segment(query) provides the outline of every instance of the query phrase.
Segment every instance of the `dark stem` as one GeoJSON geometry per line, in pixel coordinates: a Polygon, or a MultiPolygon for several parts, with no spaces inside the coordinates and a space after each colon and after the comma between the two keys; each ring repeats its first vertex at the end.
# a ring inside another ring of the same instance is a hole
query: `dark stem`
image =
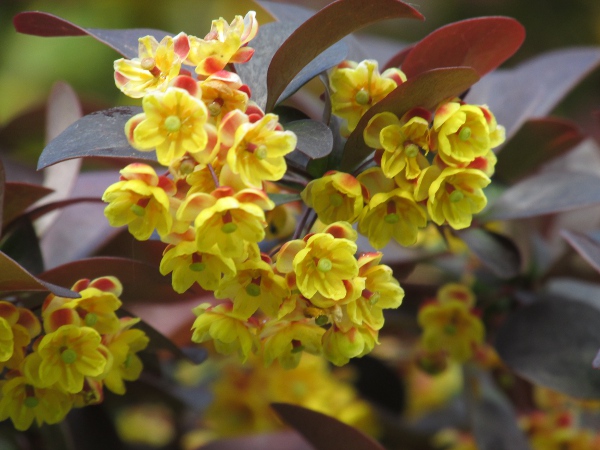
{"type": "Polygon", "coordinates": [[[359,174],[366,169],[367,169],[370,164],[374,162],[374,157],[370,157],[372,158],[369,158],[359,165],[352,173],[352,175],[356,177],[359,174]]]}
{"type": "Polygon", "coordinates": [[[212,165],[212,164],[209,163],[207,166],[210,172],[214,182],[215,186],[215,188],[219,188],[220,186],[217,175],[216,174],[212,165]]]}
{"type": "Polygon", "coordinates": [[[309,207],[307,207],[303,213],[301,217],[294,233],[292,237],[292,240],[298,239],[302,233],[302,231],[304,228],[313,209],[309,207]]]}

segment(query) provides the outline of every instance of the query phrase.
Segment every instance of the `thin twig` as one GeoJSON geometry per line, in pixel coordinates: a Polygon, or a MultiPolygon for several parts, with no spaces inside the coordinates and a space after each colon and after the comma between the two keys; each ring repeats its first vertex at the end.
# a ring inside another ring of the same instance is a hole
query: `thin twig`
{"type": "Polygon", "coordinates": [[[207,166],[210,172],[214,182],[215,186],[215,188],[219,188],[220,186],[217,175],[216,174],[212,165],[212,164],[208,163],[207,166]]]}
{"type": "Polygon", "coordinates": [[[312,208],[308,207],[307,207],[300,219],[300,220],[292,237],[292,240],[298,239],[302,233],[302,231],[304,228],[307,222],[308,218],[313,210],[312,208]]]}

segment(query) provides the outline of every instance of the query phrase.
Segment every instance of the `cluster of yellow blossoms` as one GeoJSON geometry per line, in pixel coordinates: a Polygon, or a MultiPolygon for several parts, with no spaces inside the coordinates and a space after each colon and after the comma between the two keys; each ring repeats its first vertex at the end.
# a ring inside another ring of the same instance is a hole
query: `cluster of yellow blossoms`
{"type": "Polygon", "coordinates": [[[483,350],[482,346],[485,335],[485,329],[480,317],[480,312],[475,306],[475,297],[472,291],[466,286],[455,283],[449,283],[440,288],[435,299],[425,302],[421,307],[418,314],[418,323],[422,328],[421,345],[424,351],[420,358],[419,364],[426,370],[434,372],[447,365],[448,359],[455,362],[463,363],[471,359],[483,350]]]}
{"type": "Polygon", "coordinates": [[[108,276],[91,280],[83,279],[75,283],[72,290],[80,294],[79,298],[69,299],[49,294],[42,307],[42,324],[30,310],[16,306],[6,301],[0,301],[0,372],[5,371],[0,384],[0,420],[11,419],[18,430],[28,429],[35,419],[37,425],[59,423],[73,407],[81,407],[102,402],[104,386],[116,394],[125,394],[125,380],[130,381],[137,379],[142,371],[142,363],[136,353],[148,346],[148,339],[143,331],[131,328],[140,320],[129,317],[117,318],[116,311],[121,305],[119,298],[123,288],[116,278],[108,276]]]}
{"type": "MultiPolygon", "coordinates": [[[[358,230],[368,238],[372,246],[378,249],[383,248],[392,238],[404,246],[416,243],[418,231],[425,228],[429,219],[438,225],[448,224],[455,229],[467,228],[471,223],[473,214],[480,212],[488,202],[482,190],[489,184],[496,160],[492,149],[504,141],[504,128],[498,125],[493,115],[487,107],[466,104],[457,98],[441,103],[433,113],[422,108],[414,108],[400,118],[390,112],[377,113],[369,121],[363,132],[365,144],[374,149],[376,166],[363,171],[355,176],[338,172],[331,172],[310,184],[303,194],[304,201],[316,210],[320,220],[326,223],[336,220],[358,221],[358,230]]],[[[353,131],[366,111],[407,79],[399,69],[388,69],[380,75],[376,61],[367,60],[360,63],[346,62],[331,71],[330,78],[332,112],[344,120],[343,133],[348,134],[353,131]]]]}
{"type": "MultiPolygon", "coordinates": [[[[267,255],[257,245],[266,238],[267,213],[273,221],[275,205],[267,193],[288,171],[284,157],[296,148],[297,138],[292,132],[283,130],[275,114],[266,114],[250,99],[251,93],[236,73],[227,70],[228,64],[246,62],[255,51],[246,46],[259,29],[253,11],[244,18],[238,15],[230,25],[222,19],[213,21],[211,31],[203,40],[181,33],[158,42],[150,36],[139,39],[139,58],[115,61],[115,83],[128,96],[142,99],[143,112],[132,117],[124,127],[131,146],[142,151],[156,151],[158,162],[169,168],[165,175],[158,175],[150,165],[135,163],[121,170],[121,180],[108,188],[102,198],[109,203],[104,212],[113,226],[127,225],[137,240],[149,239],[155,231],[167,245],[160,267],[162,275],[172,274],[173,288],[182,293],[195,284],[214,292],[215,299],[195,308],[194,342],[213,340],[219,353],[239,353],[244,360],[252,353],[261,354],[268,365],[277,358],[284,367],[296,367],[303,351],[324,355],[337,366],[372,351],[383,323],[383,309],[399,307],[404,294],[389,267],[380,264],[382,253],[357,254],[355,222],[377,250],[385,246],[391,238],[407,246],[415,243],[419,229],[427,226],[428,216],[437,224],[448,223],[455,228],[465,228],[486,203],[482,188],[488,184],[495,160],[491,148],[503,141],[503,130],[486,108],[451,100],[438,107],[430,130],[428,112],[417,107],[400,119],[389,112],[375,115],[364,132],[366,144],[377,149],[376,158],[381,164],[356,175],[332,171],[308,183],[300,195],[306,205],[315,211],[324,229],[311,234],[310,221],[301,221],[293,239],[267,255]],[[423,153],[432,150],[438,154],[430,165],[423,153]]],[[[407,79],[399,69],[388,69],[381,75],[374,61],[347,62],[330,71],[332,112],[345,119],[345,134],[350,133],[368,109],[407,79]]]]}

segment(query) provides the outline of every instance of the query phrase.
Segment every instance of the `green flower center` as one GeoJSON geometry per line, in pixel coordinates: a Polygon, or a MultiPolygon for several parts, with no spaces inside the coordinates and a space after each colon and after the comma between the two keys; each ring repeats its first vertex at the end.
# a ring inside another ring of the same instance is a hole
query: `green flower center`
{"type": "Polygon", "coordinates": [[[255,149],[254,154],[257,159],[262,160],[266,159],[268,156],[267,146],[263,144],[261,144],[255,149]]]}
{"type": "Polygon", "coordinates": [[[151,57],[145,57],[147,58],[143,58],[140,63],[142,69],[147,70],[152,70],[155,66],[155,59],[151,57]]]}
{"type": "Polygon", "coordinates": [[[238,227],[237,224],[236,224],[232,222],[230,222],[223,224],[223,226],[221,227],[221,231],[226,234],[230,234],[236,231],[238,227]]]}
{"type": "Polygon", "coordinates": [[[129,368],[129,367],[131,363],[132,358],[132,354],[130,353],[128,353],[124,362],[123,365],[125,369],[129,368]]]}
{"type": "Polygon", "coordinates": [[[189,265],[189,269],[195,272],[201,272],[206,269],[206,264],[202,262],[197,262],[189,265]]]}
{"type": "Polygon", "coordinates": [[[326,258],[321,258],[323,259],[320,259],[317,265],[317,269],[322,272],[327,272],[331,270],[333,265],[332,264],[330,260],[326,258]]]}
{"type": "Polygon", "coordinates": [[[221,113],[222,107],[218,102],[213,102],[208,106],[208,110],[211,116],[214,117],[218,116],[221,113]]]}
{"type": "Polygon", "coordinates": [[[330,204],[335,207],[338,207],[342,205],[343,203],[343,197],[338,193],[333,193],[335,194],[331,194],[329,198],[330,204]]]}
{"type": "Polygon", "coordinates": [[[449,335],[455,335],[457,332],[458,331],[456,326],[452,324],[446,324],[444,328],[444,332],[449,335]]]}
{"type": "Polygon", "coordinates": [[[135,215],[139,217],[143,217],[145,214],[145,208],[137,204],[132,204],[134,205],[131,205],[130,209],[135,215]]]}
{"type": "Polygon", "coordinates": [[[77,353],[74,349],[67,348],[61,352],[61,357],[62,361],[66,364],[73,364],[77,359],[77,353]]]}
{"type": "Polygon", "coordinates": [[[291,353],[297,353],[301,352],[306,348],[302,345],[297,345],[292,348],[291,353]]]}
{"type": "Polygon", "coordinates": [[[176,132],[180,130],[181,126],[181,121],[179,117],[175,115],[170,115],[172,116],[169,116],[165,119],[164,124],[165,129],[169,132],[176,132]]]}
{"type": "Polygon", "coordinates": [[[405,145],[404,150],[406,156],[410,158],[413,158],[417,156],[419,152],[419,148],[416,144],[412,143],[408,143],[410,144],[405,145]]]}
{"type": "Polygon", "coordinates": [[[466,141],[470,139],[472,133],[470,127],[462,127],[459,133],[459,137],[462,141],[466,141]]]}
{"type": "Polygon", "coordinates": [[[450,192],[449,198],[452,203],[456,203],[461,201],[464,197],[464,193],[462,191],[458,190],[454,190],[451,194],[450,192]]]}
{"type": "Polygon", "coordinates": [[[98,321],[98,317],[97,314],[93,313],[87,313],[84,320],[86,326],[91,327],[95,325],[98,321]]]}
{"type": "Polygon", "coordinates": [[[370,96],[368,92],[364,89],[360,89],[355,95],[355,100],[358,104],[363,106],[369,104],[370,100],[370,96]]]}
{"type": "Polygon", "coordinates": [[[247,285],[245,290],[247,294],[253,297],[257,297],[261,294],[261,290],[260,285],[254,284],[255,283],[251,283],[247,285]]]}
{"type": "Polygon", "coordinates": [[[322,326],[328,323],[329,319],[328,320],[328,316],[324,315],[319,315],[315,320],[315,324],[318,326],[322,326]]]}
{"type": "Polygon", "coordinates": [[[395,213],[389,213],[391,214],[387,214],[384,218],[384,221],[389,224],[396,224],[399,220],[399,215],[395,213]]]}
{"type": "Polygon", "coordinates": [[[36,397],[28,396],[30,397],[26,397],[24,401],[24,405],[29,408],[34,408],[38,406],[39,405],[39,401],[36,397]]]}

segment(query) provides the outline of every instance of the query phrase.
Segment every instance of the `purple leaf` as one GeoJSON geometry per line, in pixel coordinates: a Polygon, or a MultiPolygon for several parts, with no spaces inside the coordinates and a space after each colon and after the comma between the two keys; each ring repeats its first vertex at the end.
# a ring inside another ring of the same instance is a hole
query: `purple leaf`
{"type": "Polygon", "coordinates": [[[408,18],[423,19],[422,15],[412,7],[398,0],[378,0],[377,5],[361,0],[337,0],[325,7],[297,28],[276,52],[269,67],[267,76],[268,96],[266,106],[267,111],[271,111],[285,89],[299,72],[321,53],[347,35],[365,26],[382,20],[394,18],[408,18]]]}
{"type": "Polygon", "coordinates": [[[38,36],[45,37],[80,36],[90,36],[112,48],[122,55],[126,58],[130,59],[138,56],[138,39],[147,35],[152,35],[159,41],[164,37],[171,34],[161,30],[151,29],[128,29],[120,30],[85,28],[79,26],[59,17],[48,13],[36,11],[28,11],[17,14],[13,19],[13,24],[17,32],[38,36]]]}
{"type": "Polygon", "coordinates": [[[581,257],[585,260],[598,272],[600,272],[600,242],[586,234],[578,232],[566,230],[562,230],[560,234],[577,252],[581,257]]]}

